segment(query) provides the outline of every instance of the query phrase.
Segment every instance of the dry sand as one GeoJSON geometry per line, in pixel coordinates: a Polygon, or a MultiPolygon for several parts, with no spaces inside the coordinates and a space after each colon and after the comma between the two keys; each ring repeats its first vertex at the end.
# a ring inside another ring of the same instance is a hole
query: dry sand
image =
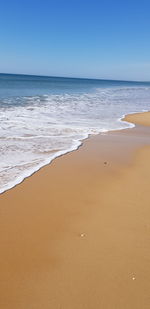
{"type": "MultiPolygon", "coordinates": [[[[132,309],[150,309],[150,168],[150,127],[138,126],[132,129],[113,132],[89,138],[78,151],[73,152],[55,160],[51,165],[45,167],[16,187],[0,196],[0,309],[132,309]]],[[[136,123],[150,125],[150,113],[130,115],[124,119],[136,123]]]]}
{"type": "Polygon", "coordinates": [[[136,118],[136,124],[147,126],[150,126],[150,112],[144,112],[146,113],[141,113],[131,114],[127,115],[124,120],[129,122],[134,123],[135,116],[136,118]]]}

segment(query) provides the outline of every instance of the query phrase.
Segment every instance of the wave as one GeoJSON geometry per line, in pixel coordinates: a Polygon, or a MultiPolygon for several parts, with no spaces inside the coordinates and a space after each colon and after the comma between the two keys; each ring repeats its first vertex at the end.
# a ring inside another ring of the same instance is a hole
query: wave
{"type": "Polygon", "coordinates": [[[126,114],[137,112],[150,109],[150,87],[113,87],[111,88],[99,88],[91,92],[79,93],[53,94],[48,95],[46,94],[27,97],[25,96],[8,98],[1,99],[0,104],[0,121],[1,125],[0,130],[1,159],[0,164],[0,193],[2,193],[18,184],[38,170],[42,167],[48,164],[58,157],[76,149],[81,145],[83,140],[92,134],[104,133],[109,131],[135,127],[134,124],[121,121],[122,117],[126,114]]]}

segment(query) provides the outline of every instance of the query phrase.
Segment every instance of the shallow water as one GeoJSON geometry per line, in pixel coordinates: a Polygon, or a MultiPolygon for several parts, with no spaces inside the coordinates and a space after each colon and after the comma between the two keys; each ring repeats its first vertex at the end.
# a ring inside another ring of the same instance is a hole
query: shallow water
{"type": "Polygon", "coordinates": [[[132,127],[132,124],[121,122],[120,118],[125,114],[142,111],[150,109],[150,83],[141,83],[114,81],[107,81],[83,79],[58,78],[15,75],[6,75],[0,74],[0,168],[0,193],[12,187],[37,170],[44,165],[49,163],[53,159],[62,154],[75,149],[80,145],[81,141],[89,135],[107,131],[132,127]]]}

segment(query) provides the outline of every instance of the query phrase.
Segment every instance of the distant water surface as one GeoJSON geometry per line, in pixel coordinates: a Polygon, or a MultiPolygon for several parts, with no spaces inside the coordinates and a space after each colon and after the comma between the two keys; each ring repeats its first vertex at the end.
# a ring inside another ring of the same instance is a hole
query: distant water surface
{"type": "Polygon", "coordinates": [[[130,82],[84,79],[53,77],[30,76],[22,75],[0,74],[0,193],[1,193],[19,183],[26,177],[30,176],[34,172],[44,165],[48,164],[53,159],[60,155],[76,149],[80,144],[82,140],[92,134],[130,127],[133,125],[119,121],[122,116],[129,113],[150,110],[150,83],[138,82],[130,82]]]}

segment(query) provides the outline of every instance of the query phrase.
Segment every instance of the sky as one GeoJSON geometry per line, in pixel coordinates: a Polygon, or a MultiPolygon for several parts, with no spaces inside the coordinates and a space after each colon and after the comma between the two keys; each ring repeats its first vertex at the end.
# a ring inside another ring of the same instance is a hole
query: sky
{"type": "Polygon", "coordinates": [[[31,74],[40,75],[79,77],[111,79],[134,80],[150,80],[150,0],[125,0],[53,0],[0,0],[0,73],[7,73],[31,74]]]}

